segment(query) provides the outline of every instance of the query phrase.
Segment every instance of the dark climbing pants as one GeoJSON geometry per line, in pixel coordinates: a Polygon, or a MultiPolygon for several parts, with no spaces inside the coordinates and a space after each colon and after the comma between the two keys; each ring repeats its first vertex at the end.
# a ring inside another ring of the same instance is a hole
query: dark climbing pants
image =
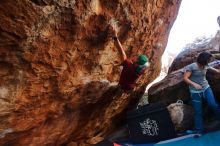
{"type": "Polygon", "coordinates": [[[202,99],[205,99],[207,101],[208,105],[214,112],[217,118],[220,120],[220,106],[216,103],[215,98],[213,94],[212,90],[210,87],[208,88],[203,92],[199,93],[191,93],[192,103],[194,110],[195,114],[194,112],[194,120],[195,130],[198,132],[203,132],[204,129],[203,128],[202,110],[202,99]]]}

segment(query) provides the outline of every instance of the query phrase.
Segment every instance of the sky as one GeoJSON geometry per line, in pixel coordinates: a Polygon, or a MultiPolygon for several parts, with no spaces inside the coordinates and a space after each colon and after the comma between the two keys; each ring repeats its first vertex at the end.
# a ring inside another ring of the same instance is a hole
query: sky
{"type": "Polygon", "coordinates": [[[202,36],[208,36],[213,35],[218,31],[219,27],[217,23],[217,18],[220,14],[220,0],[182,0],[182,1],[176,21],[175,21],[173,26],[171,29],[168,42],[162,61],[166,64],[167,60],[167,53],[169,52],[173,54],[178,54],[185,45],[192,42],[196,38],[202,36]]]}

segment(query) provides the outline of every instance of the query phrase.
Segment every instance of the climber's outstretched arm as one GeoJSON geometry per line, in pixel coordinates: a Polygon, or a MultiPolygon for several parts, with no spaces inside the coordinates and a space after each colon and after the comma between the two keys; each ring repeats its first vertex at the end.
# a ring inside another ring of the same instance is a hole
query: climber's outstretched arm
{"type": "Polygon", "coordinates": [[[127,56],[121,43],[119,39],[118,38],[116,31],[114,29],[115,34],[114,39],[117,43],[118,46],[116,47],[118,48],[121,55],[122,62],[123,61],[127,59],[127,56]]]}

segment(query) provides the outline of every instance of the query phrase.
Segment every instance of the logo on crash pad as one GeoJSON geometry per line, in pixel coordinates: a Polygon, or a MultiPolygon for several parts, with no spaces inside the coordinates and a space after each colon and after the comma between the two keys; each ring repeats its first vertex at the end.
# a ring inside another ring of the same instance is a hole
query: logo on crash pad
{"type": "Polygon", "coordinates": [[[158,135],[158,130],[159,130],[157,122],[154,120],[152,120],[148,118],[149,119],[144,120],[143,122],[139,123],[142,131],[142,134],[150,136],[154,136],[158,135]]]}

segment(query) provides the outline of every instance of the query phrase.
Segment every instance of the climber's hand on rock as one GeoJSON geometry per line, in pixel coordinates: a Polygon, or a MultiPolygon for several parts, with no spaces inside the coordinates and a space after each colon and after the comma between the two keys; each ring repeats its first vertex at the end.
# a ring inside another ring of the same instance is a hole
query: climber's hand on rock
{"type": "Polygon", "coordinates": [[[118,37],[117,31],[113,26],[112,28],[114,32],[114,37],[118,37]]]}
{"type": "Polygon", "coordinates": [[[116,31],[114,31],[114,37],[118,38],[118,35],[116,31]]]}

